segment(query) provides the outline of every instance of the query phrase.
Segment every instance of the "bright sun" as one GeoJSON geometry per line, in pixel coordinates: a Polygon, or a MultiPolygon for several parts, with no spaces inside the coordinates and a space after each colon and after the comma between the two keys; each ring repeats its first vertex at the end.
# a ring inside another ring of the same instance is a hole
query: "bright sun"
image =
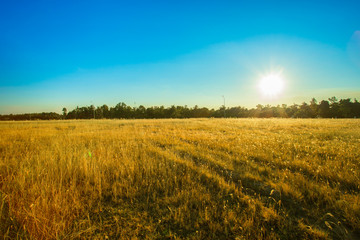
{"type": "Polygon", "coordinates": [[[274,74],[270,74],[265,76],[259,81],[258,87],[263,96],[268,97],[274,97],[278,95],[283,92],[284,88],[284,82],[281,76],[274,74]]]}

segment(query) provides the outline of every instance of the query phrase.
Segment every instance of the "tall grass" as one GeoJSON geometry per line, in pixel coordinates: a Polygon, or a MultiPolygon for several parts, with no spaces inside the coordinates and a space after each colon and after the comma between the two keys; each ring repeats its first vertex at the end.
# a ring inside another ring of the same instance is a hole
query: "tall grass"
{"type": "Polygon", "coordinates": [[[193,120],[117,120],[0,122],[0,236],[9,239],[85,239],[89,238],[108,239],[286,239],[357,239],[360,235],[360,120],[234,119],[197,119],[193,120]]]}

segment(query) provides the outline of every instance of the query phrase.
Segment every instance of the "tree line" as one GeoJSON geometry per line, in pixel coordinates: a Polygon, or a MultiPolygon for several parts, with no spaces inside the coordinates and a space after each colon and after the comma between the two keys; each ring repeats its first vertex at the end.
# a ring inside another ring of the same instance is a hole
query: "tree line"
{"type": "Polygon", "coordinates": [[[338,100],[335,96],[327,100],[323,100],[319,102],[313,97],[309,103],[303,102],[301,105],[295,104],[289,106],[285,104],[275,106],[258,104],[255,108],[249,109],[241,106],[235,107],[228,107],[222,106],[218,109],[194,106],[190,108],[187,106],[173,106],[169,107],[159,106],[145,107],[141,105],[137,107],[131,107],[122,102],[113,107],[109,107],[105,104],[97,107],[93,105],[82,107],[77,107],[69,112],[64,106],[61,114],[53,112],[47,113],[35,113],[0,115],[0,120],[49,120],[72,119],[143,119],[166,118],[220,118],[224,117],[233,118],[323,118],[360,118],[360,104],[357,99],[351,100],[351,98],[343,99],[338,100]]]}

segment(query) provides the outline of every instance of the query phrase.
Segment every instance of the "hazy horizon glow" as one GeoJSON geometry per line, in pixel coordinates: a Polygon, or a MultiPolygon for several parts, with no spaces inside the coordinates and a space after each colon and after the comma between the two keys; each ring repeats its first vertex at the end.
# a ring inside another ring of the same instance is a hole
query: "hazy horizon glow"
{"type": "Polygon", "coordinates": [[[112,106],[119,102],[124,102],[130,106],[195,105],[217,108],[222,105],[224,94],[228,106],[254,107],[258,104],[287,104],[307,102],[313,97],[320,100],[335,96],[339,98],[360,98],[360,17],[356,10],[360,4],[329,2],[320,1],[295,3],[284,1],[273,4],[263,1],[259,4],[246,1],[242,3],[199,3],[183,2],[179,4],[164,2],[147,3],[140,1],[129,3],[91,1],[87,4],[73,3],[65,1],[40,1],[32,4],[25,2],[21,4],[9,3],[0,3],[0,114],[51,111],[60,112],[63,107],[70,109],[91,104],[98,106],[105,104],[112,106]],[[270,98],[259,92],[258,82],[261,77],[280,71],[285,87],[270,98]]]}

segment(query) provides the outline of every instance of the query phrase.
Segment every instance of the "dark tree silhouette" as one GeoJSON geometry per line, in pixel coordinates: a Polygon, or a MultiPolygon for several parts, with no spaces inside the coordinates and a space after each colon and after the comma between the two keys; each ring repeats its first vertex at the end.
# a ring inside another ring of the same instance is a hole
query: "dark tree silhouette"
{"type": "Polygon", "coordinates": [[[169,107],[157,106],[146,107],[142,105],[138,107],[131,107],[122,102],[110,108],[105,104],[99,107],[93,105],[82,107],[77,107],[69,112],[65,106],[62,110],[62,115],[53,112],[49,113],[35,113],[0,115],[0,120],[38,120],[61,119],[101,119],[105,118],[110,119],[122,119],[141,118],[145,119],[154,118],[221,118],[225,116],[229,118],[245,118],[249,117],[266,118],[313,118],[317,117],[326,118],[360,118],[360,104],[357,99],[353,101],[349,98],[339,100],[335,97],[332,97],[327,100],[323,100],[318,103],[316,99],[312,98],[309,104],[304,102],[300,105],[295,104],[288,106],[285,104],[275,106],[258,104],[255,108],[248,109],[240,106],[236,107],[227,108],[223,105],[217,109],[209,109],[205,107],[200,107],[196,105],[192,108],[185,106],[177,106],[173,105],[169,107]]]}
{"type": "Polygon", "coordinates": [[[65,107],[61,110],[63,111],[63,115],[64,119],[66,118],[67,114],[67,108],[65,107]]]}
{"type": "Polygon", "coordinates": [[[328,101],[324,100],[322,100],[319,105],[318,108],[319,116],[323,118],[327,118],[331,116],[330,113],[330,105],[328,101]]]}

